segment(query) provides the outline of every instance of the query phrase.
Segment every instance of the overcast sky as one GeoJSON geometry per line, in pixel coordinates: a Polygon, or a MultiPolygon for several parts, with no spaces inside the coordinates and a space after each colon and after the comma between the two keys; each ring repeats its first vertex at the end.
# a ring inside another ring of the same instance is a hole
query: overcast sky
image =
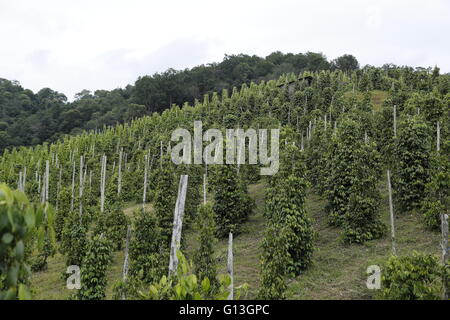
{"type": "Polygon", "coordinates": [[[265,56],[274,51],[299,53],[308,51],[321,52],[332,59],[345,53],[354,54],[361,63],[379,66],[385,63],[416,66],[439,66],[443,72],[450,72],[450,0],[365,0],[258,1],[238,0],[217,1],[173,0],[156,1],[46,0],[33,1],[0,0],[0,77],[18,81],[35,92],[46,86],[66,94],[70,100],[83,89],[112,89],[134,83],[138,76],[163,71],[170,67],[179,69],[222,60],[224,55],[243,53],[265,56]]]}

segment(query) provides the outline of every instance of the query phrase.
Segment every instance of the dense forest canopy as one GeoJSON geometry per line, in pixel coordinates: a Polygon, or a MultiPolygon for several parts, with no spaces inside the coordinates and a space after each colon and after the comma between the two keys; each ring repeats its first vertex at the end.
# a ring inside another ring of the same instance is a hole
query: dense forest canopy
{"type": "MultiPolygon", "coordinates": [[[[84,90],[76,94],[74,102],[69,102],[66,96],[49,88],[45,88],[36,93],[22,87],[19,82],[0,79],[0,152],[8,147],[34,145],[47,141],[52,142],[58,140],[65,134],[78,134],[85,130],[93,130],[118,123],[128,122],[132,119],[162,111],[175,104],[192,103],[205,95],[240,86],[245,83],[265,81],[278,78],[281,74],[290,73],[298,74],[305,71],[340,70],[349,73],[357,70],[366,71],[370,70],[381,80],[382,72],[390,72],[389,76],[398,77],[402,70],[410,72],[414,69],[407,67],[400,68],[388,64],[379,69],[367,65],[361,70],[357,59],[351,55],[344,55],[329,62],[323,54],[311,52],[295,54],[276,51],[264,58],[242,54],[225,56],[222,62],[196,66],[191,69],[179,70],[169,69],[165,72],[139,77],[135,84],[109,91],[105,90],[88,91],[84,90]]],[[[416,68],[426,78],[432,70],[416,68]]],[[[434,72],[440,72],[436,68],[434,72]]]]}

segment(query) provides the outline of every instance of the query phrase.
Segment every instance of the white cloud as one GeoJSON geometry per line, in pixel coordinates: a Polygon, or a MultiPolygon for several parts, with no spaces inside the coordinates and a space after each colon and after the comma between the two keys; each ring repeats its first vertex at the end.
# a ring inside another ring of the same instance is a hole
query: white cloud
{"type": "Polygon", "coordinates": [[[362,64],[381,65],[388,62],[404,65],[420,66],[439,65],[443,71],[450,72],[448,57],[450,45],[446,39],[450,30],[450,2],[443,0],[427,1],[411,0],[387,1],[327,0],[306,1],[280,0],[244,1],[230,0],[225,2],[207,1],[166,1],[158,3],[147,1],[130,0],[126,2],[114,0],[86,1],[50,1],[0,0],[0,77],[19,80],[23,86],[36,91],[46,85],[71,97],[83,89],[111,89],[133,83],[138,76],[163,71],[169,67],[182,68],[221,60],[224,54],[248,53],[263,56],[277,50],[288,52],[320,51],[333,58],[345,53],[355,54],[362,64]]]}

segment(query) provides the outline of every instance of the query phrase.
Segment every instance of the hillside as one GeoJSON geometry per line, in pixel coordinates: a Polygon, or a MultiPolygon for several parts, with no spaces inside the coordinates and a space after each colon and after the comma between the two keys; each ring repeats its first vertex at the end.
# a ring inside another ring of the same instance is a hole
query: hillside
{"type": "Polygon", "coordinates": [[[264,58],[242,54],[225,56],[222,62],[197,66],[191,69],[179,70],[169,69],[165,72],[139,77],[134,84],[112,90],[97,90],[93,93],[86,89],[76,94],[74,102],[67,102],[72,98],[49,88],[44,88],[35,93],[22,87],[19,82],[0,79],[0,153],[7,147],[36,145],[47,141],[52,143],[67,134],[79,134],[84,130],[92,130],[127,122],[140,117],[165,110],[174,104],[181,105],[186,102],[193,104],[196,99],[202,99],[203,95],[239,87],[245,83],[265,81],[276,79],[282,74],[288,72],[300,73],[306,71],[313,71],[337,69],[345,71],[350,71],[358,68],[358,62],[353,56],[345,55],[333,61],[328,61],[322,54],[310,52],[297,54],[274,52],[264,58]]]}
{"type": "MultiPolygon", "coordinates": [[[[316,243],[317,251],[312,267],[303,275],[291,281],[289,288],[292,299],[320,299],[369,299],[373,298],[374,293],[366,288],[365,284],[367,279],[366,268],[370,265],[383,263],[391,254],[389,238],[362,245],[342,245],[337,229],[329,227],[326,222],[324,210],[324,200],[312,192],[309,192],[306,203],[307,210],[314,220],[314,227],[319,235],[316,243]]],[[[264,206],[264,183],[249,186],[249,193],[256,201],[256,209],[244,226],[245,234],[236,238],[234,250],[235,258],[235,275],[237,284],[248,283],[250,287],[247,298],[254,298],[259,285],[259,257],[261,253],[260,245],[263,236],[264,220],[262,213],[264,206]]],[[[414,215],[400,216],[397,220],[399,236],[398,241],[399,249],[402,254],[407,254],[415,250],[439,255],[440,238],[438,233],[424,230],[421,226],[418,217],[414,215]]],[[[63,257],[59,254],[49,260],[49,270],[32,275],[31,286],[35,289],[35,299],[66,299],[69,295],[61,280],[61,272],[64,268],[63,257]]],[[[121,279],[124,255],[122,251],[114,255],[114,260],[108,273],[107,299],[112,299],[112,284],[121,279]]],[[[227,241],[220,241],[215,251],[215,255],[219,263],[221,272],[226,272],[227,241]]],[[[387,193],[385,186],[379,186],[383,189],[383,204],[382,209],[384,223],[389,224],[387,193]]],[[[197,245],[194,233],[188,233],[188,246],[186,250],[187,257],[197,245]]]]}
{"type": "MultiPolygon", "coordinates": [[[[444,286],[439,246],[441,213],[449,211],[450,99],[450,83],[448,75],[422,70],[392,67],[391,69],[371,68],[349,72],[339,70],[283,74],[280,78],[204,95],[202,101],[189,102],[124,123],[66,137],[54,143],[5,150],[0,160],[0,181],[19,191],[12,191],[2,184],[0,207],[4,225],[11,229],[4,241],[15,262],[24,270],[15,282],[29,285],[34,299],[66,299],[72,294],[82,300],[127,297],[131,299],[172,299],[180,296],[173,285],[161,290],[152,288],[168,271],[175,205],[182,189],[177,185],[181,175],[189,175],[180,248],[192,263],[192,268],[171,278],[181,283],[194,273],[202,280],[204,274],[227,274],[228,234],[234,233],[234,271],[236,287],[247,282],[249,287],[248,298],[275,299],[371,299],[381,297],[389,299],[437,299],[444,286]],[[184,134],[195,136],[194,121],[202,120],[203,130],[216,129],[220,134],[231,128],[270,129],[280,135],[278,146],[271,135],[270,147],[279,146],[279,168],[276,174],[263,177],[258,170],[268,164],[192,164],[190,160],[176,166],[172,152],[178,143],[172,138],[175,129],[184,128],[184,134]],[[395,221],[397,258],[392,256],[386,170],[391,172],[395,221]],[[366,289],[367,269],[371,264],[383,267],[383,290],[373,291],[366,289]],[[81,290],[66,290],[63,274],[68,266],[81,265],[81,290]],[[121,282],[125,245],[129,227],[131,234],[129,240],[129,271],[126,282],[121,282]],[[421,270],[426,276],[418,279],[408,268],[421,270]],[[22,222],[26,237],[15,231],[22,222]],[[398,289],[399,276],[409,287],[398,289]],[[208,200],[203,204],[204,180],[208,200]],[[29,264],[32,271],[29,284],[27,269],[29,264]],[[390,265],[401,267],[398,275],[390,265]],[[32,218],[37,228],[30,228],[32,218]],[[10,218],[11,212],[17,215],[17,219],[10,218]]],[[[191,292],[185,287],[182,298],[196,297],[211,298],[213,292],[191,292]]],[[[227,294],[226,277],[215,287],[220,294],[227,294]]]]}

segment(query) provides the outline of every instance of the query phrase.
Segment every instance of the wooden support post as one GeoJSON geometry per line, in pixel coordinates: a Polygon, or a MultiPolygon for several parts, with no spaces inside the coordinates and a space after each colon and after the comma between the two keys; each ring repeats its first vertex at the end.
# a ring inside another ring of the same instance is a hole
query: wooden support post
{"type": "Polygon", "coordinates": [[[171,244],[170,252],[169,271],[169,276],[177,272],[178,262],[177,252],[179,248],[181,239],[182,228],[182,224],[184,215],[184,210],[187,190],[188,180],[188,175],[181,175],[180,180],[178,191],[178,195],[177,199],[174,213],[173,230],[171,244]]]}
{"type": "Polygon", "coordinates": [[[229,292],[228,300],[234,300],[234,277],[233,258],[233,235],[230,231],[229,236],[228,250],[227,265],[227,270],[230,276],[231,281],[229,289],[230,289],[230,294],[229,292]]]}
{"type": "Polygon", "coordinates": [[[390,171],[388,168],[387,173],[388,186],[389,198],[389,205],[390,215],[391,231],[392,251],[394,255],[396,255],[395,234],[394,214],[393,203],[392,197],[391,182],[390,175],[390,171]]]}

